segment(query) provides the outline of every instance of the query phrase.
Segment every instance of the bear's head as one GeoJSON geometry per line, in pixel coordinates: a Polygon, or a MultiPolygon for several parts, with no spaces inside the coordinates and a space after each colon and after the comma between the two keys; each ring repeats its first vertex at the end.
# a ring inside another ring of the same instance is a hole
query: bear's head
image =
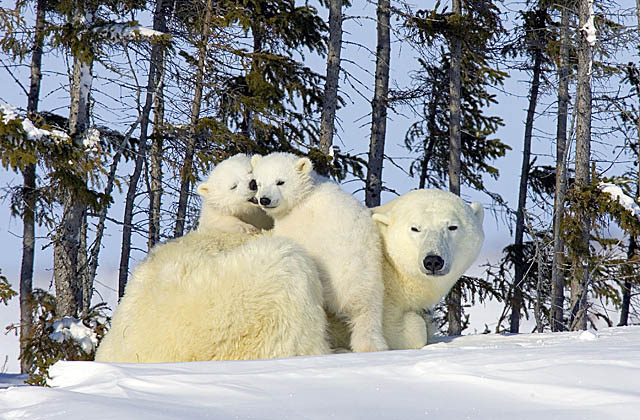
{"type": "Polygon", "coordinates": [[[226,159],[214,167],[207,180],[197,186],[197,191],[203,201],[203,206],[209,206],[225,214],[241,214],[249,210],[255,206],[251,201],[256,193],[250,189],[250,183],[252,179],[252,173],[251,160],[249,156],[244,154],[237,154],[226,159]]]}
{"type": "Polygon", "coordinates": [[[388,258],[397,270],[407,278],[446,283],[451,282],[450,287],[471,265],[480,251],[484,238],[482,226],[484,212],[480,203],[467,204],[457,196],[449,192],[438,190],[423,190],[411,191],[382,206],[372,209],[373,218],[378,224],[388,258]]]}
{"type": "Polygon", "coordinates": [[[257,202],[270,216],[277,218],[285,215],[311,192],[314,184],[314,174],[312,162],[307,157],[299,157],[290,153],[277,152],[264,156],[254,155],[251,160],[254,181],[251,186],[255,189],[257,202]]]}

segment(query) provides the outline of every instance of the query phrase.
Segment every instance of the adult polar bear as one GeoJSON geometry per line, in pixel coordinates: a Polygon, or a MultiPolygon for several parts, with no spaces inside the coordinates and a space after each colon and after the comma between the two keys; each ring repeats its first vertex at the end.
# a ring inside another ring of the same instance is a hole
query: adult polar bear
{"type": "MultiPolygon", "coordinates": [[[[385,288],[383,320],[384,336],[391,349],[421,349],[427,342],[427,327],[423,318],[417,313],[420,309],[431,308],[438,303],[471,265],[480,251],[484,237],[482,226],[484,212],[480,203],[467,204],[454,194],[439,190],[413,190],[379,207],[372,209],[373,219],[377,222],[384,249],[383,275],[385,288]]],[[[331,318],[330,335],[333,347],[345,347],[349,341],[347,327],[331,318]]]]}
{"type": "Polygon", "coordinates": [[[325,337],[326,321],[322,298],[322,289],[314,263],[303,249],[290,240],[271,236],[259,236],[243,233],[254,229],[252,222],[264,219],[251,209],[247,200],[254,195],[248,192],[250,170],[249,157],[240,155],[221,163],[198,189],[204,200],[199,229],[180,238],[154,247],[149,256],[136,268],[113,318],[111,328],[99,346],[96,361],[121,362],[160,362],[270,358],[330,353],[325,337]]]}
{"type": "Polygon", "coordinates": [[[264,157],[256,155],[252,157],[253,175],[255,180],[256,198],[262,207],[274,220],[273,234],[291,238],[303,246],[310,254],[316,263],[323,284],[325,305],[330,313],[348,323],[351,331],[350,348],[357,352],[388,350],[382,331],[383,286],[382,273],[382,254],[379,236],[369,210],[352,196],[340,189],[338,185],[315,175],[310,159],[287,153],[273,153],[264,157]]]}

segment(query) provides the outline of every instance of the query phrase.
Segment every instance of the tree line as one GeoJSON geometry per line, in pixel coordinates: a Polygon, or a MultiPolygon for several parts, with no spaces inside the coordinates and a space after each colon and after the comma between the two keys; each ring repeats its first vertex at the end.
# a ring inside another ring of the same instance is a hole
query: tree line
{"type": "MultiPolygon", "coordinates": [[[[95,321],[94,286],[107,221],[121,226],[118,292],[122,297],[129,276],[132,249],[141,237],[148,250],[161,241],[181,236],[196,225],[199,205],[193,186],[217,163],[236,153],[287,151],[310,157],[318,171],[339,180],[354,179],[362,184],[366,206],[379,206],[382,192],[393,188],[384,179],[384,166],[397,163],[385,153],[389,113],[405,113],[412,122],[402,141],[410,160],[405,172],[415,188],[443,188],[463,197],[466,190],[485,193],[488,205],[506,218],[513,232],[513,243],[505,248],[501,260],[487,264],[484,278],[464,277],[432,315],[444,333],[460,334],[470,322],[465,309],[477,300],[494,299],[504,304],[495,331],[520,332],[522,317],[534,317],[538,332],[585,329],[597,319],[621,326],[638,319],[637,236],[640,231],[637,202],[639,195],[640,77],[637,63],[640,29],[640,6],[595,0],[534,0],[523,2],[488,0],[435,1],[431,8],[418,8],[399,0],[370,2],[376,16],[361,17],[348,0],[320,0],[314,3],[285,0],[224,0],[90,1],[17,0],[13,8],[0,8],[2,62],[6,78],[21,86],[24,102],[0,107],[0,159],[5,170],[21,174],[23,183],[9,190],[12,214],[23,221],[21,279],[0,282],[0,298],[4,302],[14,294],[8,284],[19,284],[21,359],[22,371],[32,371],[43,359],[32,354],[53,320],[68,316],[80,318],[102,330],[106,323],[95,321]],[[366,153],[352,153],[338,148],[337,110],[349,110],[348,87],[364,87],[340,53],[355,41],[343,27],[349,19],[373,19],[377,31],[371,69],[369,138],[361,144],[366,153]],[[523,111],[524,135],[521,141],[496,138],[505,121],[494,110],[507,78],[528,78],[527,110],[523,111]],[[517,204],[513,209],[486,181],[500,177],[496,163],[512,148],[523,149],[517,204]],[[32,287],[37,227],[45,229],[53,251],[54,297],[32,287]],[[415,65],[405,87],[390,79],[396,50],[408,49],[415,65]],[[56,79],[67,111],[40,108],[48,79],[56,79]],[[110,206],[120,193],[125,197],[123,214],[116,214],[110,206]],[[326,61],[324,72],[310,67],[309,56],[326,61]],[[620,318],[613,320],[606,307],[620,309],[620,318]],[[602,151],[615,150],[616,159],[607,159],[602,151]]],[[[56,349],[49,357],[63,357],[56,349]]]]}

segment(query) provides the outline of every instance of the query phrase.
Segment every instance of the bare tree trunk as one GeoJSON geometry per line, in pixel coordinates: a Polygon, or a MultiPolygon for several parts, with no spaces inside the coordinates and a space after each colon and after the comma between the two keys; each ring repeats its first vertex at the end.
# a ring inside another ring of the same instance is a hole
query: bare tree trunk
{"type": "Polygon", "coordinates": [[[54,243],[54,278],[56,290],[56,313],[57,317],[76,316],[82,302],[82,294],[81,285],[78,277],[77,264],[79,245],[78,238],[79,238],[83,207],[78,205],[76,200],[70,192],[64,199],[64,210],[61,224],[57,228],[54,243]]]}
{"type": "MultiPolygon", "coordinates": [[[[119,269],[118,292],[120,299],[124,294],[128,278],[129,261],[130,257],[134,201],[136,195],[138,184],[144,163],[146,159],[147,141],[147,135],[151,108],[154,101],[154,96],[158,82],[160,62],[163,58],[164,47],[156,43],[152,47],[145,101],[140,118],[140,133],[139,148],[135,163],[134,171],[130,178],[125,203],[125,207],[123,219],[123,231],[121,253],[119,269]]],[[[163,1],[157,1],[154,13],[154,29],[166,28],[163,5],[163,1]]]]}
{"type": "MultiPolygon", "coordinates": [[[[515,247],[514,282],[511,317],[510,318],[510,333],[519,333],[520,314],[523,303],[522,285],[524,280],[524,275],[526,271],[526,263],[524,260],[524,245],[525,215],[530,167],[531,145],[533,126],[538,97],[542,67],[542,45],[535,51],[532,82],[529,99],[529,105],[526,118],[523,151],[523,155],[519,193],[518,207],[516,213],[515,247]]],[[[542,30],[544,26],[541,29],[538,24],[534,30],[542,30]]]]}
{"type": "Polygon", "coordinates": [[[329,7],[329,35],[326,77],[324,92],[323,107],[321,117],[319,148],[323,154],[328,155],[332,146],[335,127],[335,119],[340,68],[340,61],[342,38],[342,14],[343,0],[330,0],[329,7]]]}
{"type": "Polygon", "coordinates": [[[378,0],[377,11],[377,42],[376,61],[375,84],[374,97],[372,101],[372,120],[370,146],[368,160],[367,176],[365,190],[365,202],[368,207],[372,207],[380,205],[382,185],[382,175],[384,156],[388,99],[389,72],[390,60],[390,0],[378,0]]]}
{"type": "MultiPolygon", "coordinates": [[[[160,233],[161,207],[163,190],[162,179],[163,179],[162,170],[163,132],[162,128],[164,117],[164,108],[162,103],[163,99],[156,99],[157,104],[154,113],[154,130],[152,133],[150,153],[150,188],[149,229],[148,248],[149,250],[160,241],[160,233]]],[[[162,86],[158,87],[158,96],[162,96],[162,86]]]]}
{"type": "MultiPolygon", "coordinates": [[[[585,27],[593,18],[593,0],[579,0],[579,16],[580,40],[577,53],[578,63],[577,100],[576,110],[577,114],[576,139],[575,188],[590,185],[590,156],[592,99],[591,86],[592,60],[592,46],[587,38],[585,27]]],[[[578,253],[574,256],[573,261],[571,284],[571,330],[587,329],[587,304],[590,270],[589,256],[590,218],[586,215],[580,215],[581,221],[581,239],[582,253],[578,253]]]]}
{"type": "Polygon", "coordinates": [[[23,214],[23,252],[20,277],[20,310],[21,314],[20,327],[20,335],[21,373],[25,373],[29,371],[31,366],[23,355],[26,349],[26,340],[31,334],[33,323],[33,273],[35,249],[35,218],[34,218],[36,202],[36,168],[35,164],[28,164],[22,172],[24,177],[23,190],[24,209],[23,214]]]}
{"type": "MultiPolygon", "coordinates": [[[[630,308],[631,294],[632,282],[628,278],[623,282],[622,293],[622,298],[620,318],[618,326],[624,326],[628,325],[628,321],[630,308]]],[[[631,264],[629,270],[625,274],[628,276],[635,276],[634,264],[638,249],[638,245],[634,236],[631,236],[627,254],[627,259],[631,264]]]]}
{"type": "MultiPolygon", "coordinates": [[[[162,179],[163,181],[162,167],[164,120],[164,82],[166,62],[166,50],[163,46],[160,51],[158,60],[156,92],[154,103],[154,118],[153,129],[151,138],[150,161],[150,183],[149,228],[148,249],[151,249],[160,239],[161,206],[163,190],[162,179]]],[[[156,30],[167,33],[167,20],[173,12],[174,0],[161,0],[162,8],[160,12],[154,20],[154,26],[158,25],[156,30]]]]}
{"type": "Polygon", "coordinates": [[[192,168],[195,149],[197,130],[197,126],[200,114],[202,100],[204,80],[205,65],[212,10],[212,0],[208,0],[207,3],[201,41],[198,48],[198,60],[195,79],[195,89],[191,112],[190,128],[186,146],[184,162],[180,172],[181,184],[180,192],[179,196],[174,237],[179,237],[183,235],[186,221],[186,213],[191,183],[193,177],[192,168]]]}
{"type": "MultiPolygon", "coordinates": [[[[149,250],[160,241],[161,204],[163,189],[162,181],[163,177],[162,172],[163,136],[164,112],[164,95],[163,97],[165,66],[165,50],[162,48],[162,56],[159,60],[158,77],[158,82],[154,108],[154,118],[153,129],[151,139],[150,160],[150,189],[149,194],[150,198],[149,211],[149,229],[148,248],[149,250]]],[[[166,23],[162,31],[166,32],[166,23]]]]}
{"type": "MultiPolygon", "coordinates": [[[[57,317],[70,316],[77,316],[82,304],[82,285],[78,268],[79,236],[85,207],[75,196],[74,192],[68,190],[64,191],[62,220],[56,231],[53,243],[54,247],[54,278],[56,290],[56,313],[57,317]]],[[[89,102],[92,79],[92,62],[85,62],[79,57],[74,57],[73,71],[71,85],[71,101],[69,119],[69,131],[72,138],[77,147],[82,147],[82,138],[89,126],[89,102]]],[[[78,22],[84,19],[87,27],[93,22],[93,11],[85,10],[83,2],[79,2],[74,7],[73,19],[78,22]]]]}
{"type": "Polygon", "coordinates": [[[84,317],[88,314],[93,292],[93,282],[90,281],[88,267],[87,239],[88,231],[88,221],[86,208],[85,207],[81,218],[80,239],[78,257],[78,271],[79,281],[81,285],[82,301],[80,309],[81,311],[81,316],[84,317]]]}
{"type": "MultiPolygon", "coordinates": [[[[620,319],[618,326],[624,326],[628,325],[628,321],[631,299],[632,284],[631,280],[627,279],[623,282],[622,293],[622,299],[620,319]]],[[[635,197],[636,202],[640,196],[640,115],[638,115],[636,122],[636,126],[638,138],[638,146],[636,159],[638,164],[635,197]]],[[[627,255],[628,259],[631,264],[629,275],[633,275],[634,270],[635,256],[637,255],[638,245],[635,237],[631,235],[627,255]]],[[[640,0],[636,0],[637,31],[640,35],[640,0]]],[[[640,86],[636,85],[636,95],[639,101],[640,99],[640,86]]]]}
{"type": "Polygon", "coordinates": [[[421,189],[425,188],[429,162],[433,154],[434,149],[438,139],[437,126],[436,121],[437,105],[443,92],[446,87],[438,83],[433,89],[433,95],[432,99],[428,105],[427,126],[429,134],[428,138],[425,139],[424,154],[421,164],[421,171],[419,181],[419,188],[421,189]]]}
{"type": "MultiPolygon", "coordinates": [[[[449,40],[451,59],[449,75],[449,79],[450,99],[449,103],[450,117],[450,132],[449,165],[448,171],[450,192],[460,196],[461,143],[461,59],[462,53],[461,40],[455,36],[449,40]]],[[[458,283],[450,292],[446,298],[448,325],[448,335],[460,335],[462,330],[461,320],[462,314],[461,295],[458,283]]],[[[462,16],[462,0],[452,0],[452,13],[462,16]]]]}
{"type": "MultiPolygon", "coordinates": [[[[23,214],[23,250],[20,277],[20,334],[21,374],[29,371],[31,367],[29,362],[22,356],[25,351],[25,341],[31,334],[33,322],[33,272],[35,253],[35,212],[37,196],[36,191],[36,164],[28,164],[23,170],[23,189],[22,194],[24,203],[23,214]]],[[[36,8],[36,17],[30,69],[31,70],[30,85],[27,107],[27,116],[32,119],[38,111],[39,96],[42,77],[41,64],[44,36],[45,13],[43,0],[38,0],[36,8]]]]}
{"type": "MultiPolygon", "coordinates": [[[[247,76],[247,80],[253,77],[251,76],[260,70],[257,63],[262,60],[261,54],[263,53],[265,38],[265,34],[264,30],[259,23],[255,22],[251,25],[251,29],[253,40],[253,48],[252,59],[247,76]]],[[[250,140],[255,137],[254,128],[254,111],[250,104],[245,104],[243,112],[243,119],[240,125],[240,131],[243,136],[250,140]]],[[[252,97],[254,94],[251,87],[248,86],[248,96],[252,97]]]]}
{"type": "Polygon", "coordinates": [[[558,66],[558,107],[556,149],[556,169],[554,202],[553,243],[551,306],[550,310],[552,331],[564,331],[564,275],[561,267],[564,263],[564,242],[561,231],[561,223],[563,218],[567,187],[566,154],[569,94],[569,25],[570,21],[569,12],[566,7],[562,7],[560,50],[558,66]]]}

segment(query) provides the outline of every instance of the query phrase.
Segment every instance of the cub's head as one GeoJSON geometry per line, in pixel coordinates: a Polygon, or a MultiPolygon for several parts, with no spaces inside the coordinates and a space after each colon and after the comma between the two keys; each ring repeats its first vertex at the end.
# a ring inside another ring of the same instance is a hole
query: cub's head
{"type": "Polygon", "coordinates": [[[263,157],[256,155],[252,156],[253,180],[250,187],[255,190],[257,203],[272,217],[277,218],[285,215],[303,199],[307,196],[313,187],[313,179],[314,175],[312,162],[307,157],[299,157],[290,153],[282,153],[278,152],[263,157]]]}
{"type": "Polygon", "coordinates": [[[250,188],[250,182],[252,179],[252,170],[250,157],[244,154],[238,154],[224,160],[214,167],[207,180],[197,186],[197,191],[203,201],[203,206],[208,206],[227,214],[238,214],[246,211],[255,205],[250,202],[255,194],[250,188]]]}
{"type": "Polygon", "coordinates": [[[405,275],[415,279],[420,278],[437,280],[446,278],[455,282],[471,265],[480,251],[484,238],[482,227],[483,217],[483,209],[480,203],[466,204],[463,200],[451,193],[439,190],[413,190],[382,206],[372,209],[373,219],[378,223],[386,252],[396,269],[405,275]]]}

